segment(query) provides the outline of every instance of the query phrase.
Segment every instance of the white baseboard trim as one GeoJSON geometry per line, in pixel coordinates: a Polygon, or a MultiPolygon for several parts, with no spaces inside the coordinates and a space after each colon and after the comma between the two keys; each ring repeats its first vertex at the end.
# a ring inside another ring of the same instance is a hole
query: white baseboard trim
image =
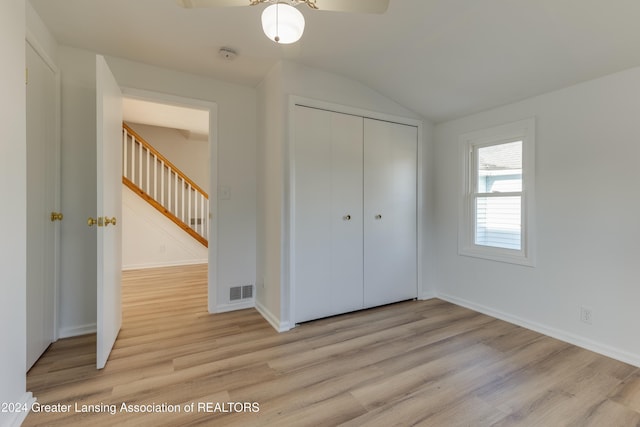
{"type": "Polygon", "coordinates": [[[256,301],[255,306],[256,309],[269,324],[279,333],[288,331],[288,330],[292,329],[289,322],[282,322],[272,313],[263,305],[258,301],[256,301]]]}
{"type": "Polygon", "coordinates": [[[250,300],[238,303],[222,304],[215,306],[213,313],[222,313],[239,310],[251,308],[255,307],[255,303],[254,299],[250,299],[250,300]]]}
{"type": "Polygon", "coordinates": [[[209,260],[205,259],[198,259],[194,260],[190,260],[174,262],[150,263],[141,264],[123,265],[122,269],[123,271],[134,270],[146,269],[168,267],[173,267],[191,265],[207,264],[209,260]]]}
{"type": "Polygon", "coordinates": [[[603,355],[640,368],[640,356],[619,349],[605,344],[599,343],[584,337],[535,322],[529,321],[520,317],[506,313],[450,295],[438,293],[437,298],[444,300],[499,319],[540,333],[551,337],[603,355]]]}
{"type": "Polygon", "coordinates": [[[9,415],[7,426],[12,427],[20,427],[26,418],[31,409],[33,404],[36,400],[33,396],[31,392],[25,392],[19,402],[12,402],[15,403],[19,403],[19,407],[25,407],[28,409],[25,411],[14,412],[9,415]]]}
{"type": "Polygon", "coordinates": [[[59,330],[58,338],[66,338],[84,335],[94,333],[96,333],[97,329],[96,323],[87,324],[78,326],[63,328],[59,330]]]}

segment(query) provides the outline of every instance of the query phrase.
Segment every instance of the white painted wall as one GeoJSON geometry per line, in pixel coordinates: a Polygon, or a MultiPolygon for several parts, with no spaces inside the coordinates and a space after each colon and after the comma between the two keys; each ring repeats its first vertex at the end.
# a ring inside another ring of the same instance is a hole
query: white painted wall
{"type": "Polygon", "coordinates": [[[123,197],[122,228],[123,246],[122,250],[124,270],[134,269],[197,264],[207,263],[208,249],[201,244],[127,187],[123,186],[123,197]]]}
{"type": "Polygon", "coordinates": [[[436,254],[437,248],[436,231],[437,233],[435,196],[436,192],[434,138],[434,125],[427,120],[423,120],[423,165],[422,173],[423,191],[423,207],[422,254],[422,259],[417,261],[422,264],[422,299],[428,299],[434,297],[436,293],[436,283],[437,285],[436,272],[438,267],[436,254]]]}
{"type": "Polygon", "coordinates": [[[58,59],[61,72],[62,121],[61,154],[61,210],[65,216],[61,224],[61,273],[59,323],[60,338],[95,331],[96,317],[96,255],[96,230],[87,226],[87,217],[96,217],[96,133],[95,56],[89,52],[60,46],[58,50],[58,59]]]}
{"type": "MultiPolygon", "coordinates": [[[[255,89],[115,58],[106,58],[119,84],[123,87],[170,94],[177,96],[215,102],[218,107],[218,163],[210,165],[211,171],[218,170],[218,183],[231,188],[231,199],[218,201],[218,289],[217,300],[220,305],[228,303],[229,287],[255,283],[256,175],[255,169],[256,161],[256,93],[255,89]]],[[[95,232],[86,225],[87,217],[95,214],[95,53],[65,46],[60,46],[58,53],[62,76],[62,129],[62,208],[65,215],[62,232],[62,263],[61,328],[65,335],[84,332],[95,324],[96,308],[95,269],[95,232]]],[[[209,184],[214,181],[211,173],[209,184]]]]}
{"type": "MultiPolygon", "coordinates": [[[[286,61],[276,64],[258,88],[258,113],[259,121],[258,144],[259,172],[260,182],[258,190],[259,209],[258,236],[259,247],[257,258],[259,284],[264,277],[264,289],[258,286],[257,305],[276,327],[285,328],[289,326],[289,296],[288,279],[284,274],[288,269],[287,239],[285,226],[288,222],[288,195],[285,188],[286,179],[285,173],[288,160],[286,151],[289,125],[288,111],[290,94],[381,113],[421,120],[424,124],[423,141],[423,153],[425,157],[431,154],[432,125],[405,108],[360,83],[338,75],[286,61]]],[[[423,296],[433,295],[433,271],[432,250],[428,247],[423,253],[423,296]]],[[[430,201],[432,194],[430,160],[425,162],[424,180],[425,200],[430,201]]],[[[432,245],[431,230],[425,230],[424,246],[432,245]]],[[[432,207],[427,202],[423,213],[430,215],[432,207]]]]}
{"type": "Polygon", "coordinates": [[[280,329],[281,310],[282,234],[284,208],[283,204],[284,180],[284,150],[283,143],[285,110],[281,104],[283,91],[282,86],[282,63],[278,62],[258,87],[258,105],[257,109],[258,125],[257,155],[258,159],[257,170],[258,174],[257,191],[257,267],[256,306],[267,319],[273,324],[276,329],[280,329]]]}
{"type": "Polygon", "coordinates": [[[638,338],[637,316],[640,297],[639,276],[640,199],[638,195],[640,146],[640,67],[461,119],[436,125],[435,141],[437,252],[437,292],[440,297],[478,309],[640,366],[640,342],[638,338]],[[461,256],[457,254],[457,218],[461,175],[458,142],[459,134],[511,122],[532,116],[536,116],[536,168],[537,266],[533,268],[461,256]],[[580,321],[580,305],[593,309],[593,325],[588,325],[580,321]]]}
{"type": "Polygon", "coordinates": [[[209,142],[205,139],[200,139],[192,137],[187,137],[184,133],[177,130],[158,126],[154,126],[127,122],[128,125],[184,173],[204,190],[208,193],[210,188],[209,183],[209,142]]]}
{"type": "Polygon", "coordinates": [[[218,128],[211,131],[217,133],[217,164],[210,164],[210,178],[209,189],[213,188],[212,183],[217,170],[217,185],[230,187],[230,199],[218,200],[217,278],[218,288],[217,300],[219,305],[229,304],[229,287],[256,283],[255,255],[256,247],[256,89],[207,78],[164,69],[117,58],[108,58],[109,64],[119,84],[125,87],[171,94],[182,97],[197,99],[216,103],[218,107],[218,128]]]}
{"type": "MultiPolygon", "coordinates": [[[[0,353],[0,402],[27,402],[25,374],[26,366],[26,169],[25,72],[25,0],[6,0],[0,3],[0,55],[3,59],[3,65],[0,69],[0,91],[3,95],[0,101],[0,198],[12,203],[0,210],[0,222],[5,225],[0,245],[0,338],[3,347],[0,353]]],[[[24,414],[0,412],[0,426],[18,425],[24,414]]]]}

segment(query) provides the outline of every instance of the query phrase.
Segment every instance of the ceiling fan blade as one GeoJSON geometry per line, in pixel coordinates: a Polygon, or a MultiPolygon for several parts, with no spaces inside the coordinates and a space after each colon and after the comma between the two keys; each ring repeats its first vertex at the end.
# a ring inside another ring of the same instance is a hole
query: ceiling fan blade
{"type": "Polygon", "coordinates": [[[363,13],[370,13],[381,14],[386,12],[390,0],[315,0],[319,10],[324,11],[354,12],[363,13]]]}
{"type": "Polygon", "coordinates": [[[250,4],[250,0],[176,0],[176,3],[180,6],[184,8],[194,8],[217,7],[226,7],[243,6],[247,6],[250,4]]]}
{"type": "MultiPolygon", "coordinates": [[[[381,14],[387,11],[389,0],[315,0],[319,10],[326,11],[352,12],[381,14]]],[[[175,0],[178,5],[184,8],[230,7],[241,6],[249,6],[252,0],[175,0]]]]}

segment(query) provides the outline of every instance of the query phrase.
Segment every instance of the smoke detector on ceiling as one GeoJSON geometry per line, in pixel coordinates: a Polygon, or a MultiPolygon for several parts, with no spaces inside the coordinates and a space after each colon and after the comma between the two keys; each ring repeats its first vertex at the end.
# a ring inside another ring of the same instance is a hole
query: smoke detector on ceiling
{"type": "Polygon", "coordinates": [[[237,56],[237,52],[233,49],[225,47],[220,48],[220,49],[218,53],[220,57],[221,57],[225,60],[229,61],[233,60],[237,56]]]}

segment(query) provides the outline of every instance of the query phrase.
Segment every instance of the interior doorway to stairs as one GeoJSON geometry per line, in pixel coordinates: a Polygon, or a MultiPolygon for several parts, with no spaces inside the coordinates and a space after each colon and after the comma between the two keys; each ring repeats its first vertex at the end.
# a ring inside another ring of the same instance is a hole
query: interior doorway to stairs
{"type": "Polygon", "coordinates": [[[216,203],[217,173],[212,165],[216,165],[216,105],[208,102],[143,91],[123,89],[123,187],[122,191],[123,267],[124,271],[200,266],[207,265],[207,291],[209,308],[215,305],[216,285],[216,203]]]}

